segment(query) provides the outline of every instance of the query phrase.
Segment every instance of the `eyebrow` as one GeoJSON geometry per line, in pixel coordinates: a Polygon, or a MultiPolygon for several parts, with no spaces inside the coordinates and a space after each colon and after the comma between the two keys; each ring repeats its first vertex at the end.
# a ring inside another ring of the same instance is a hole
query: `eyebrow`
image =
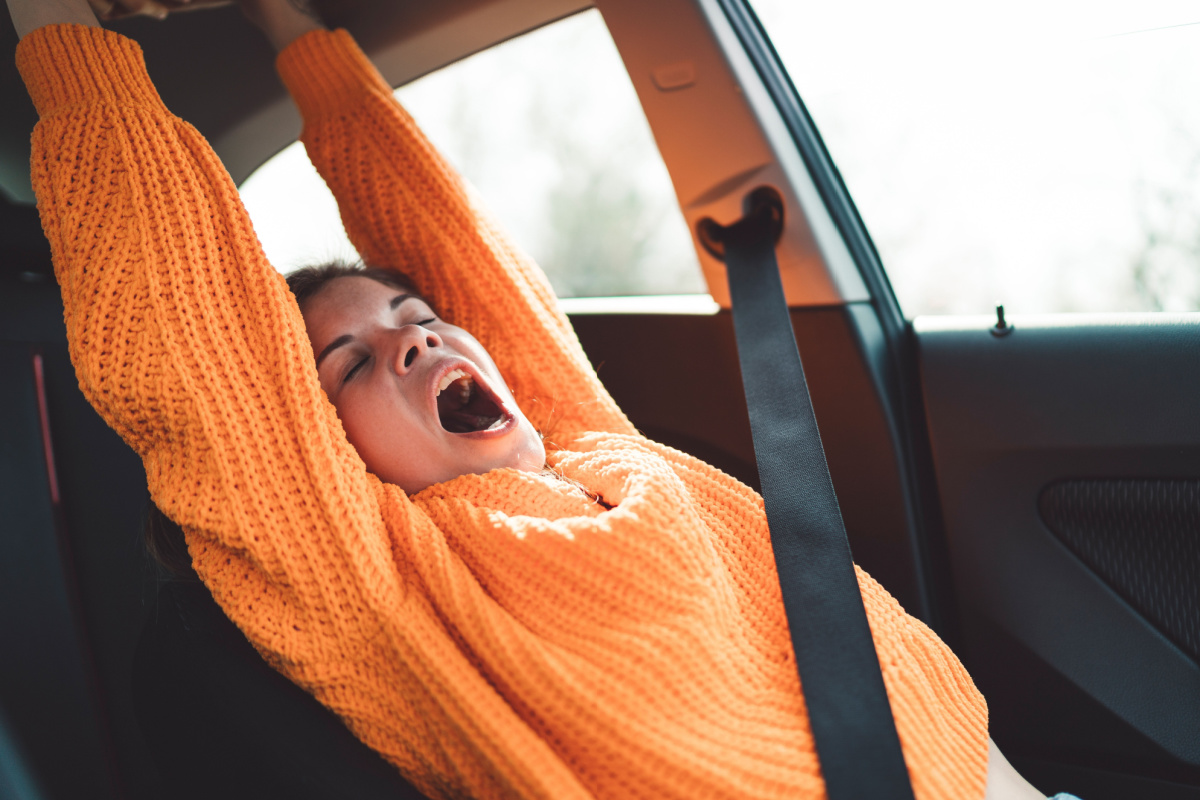
{"type": "Polygon", "coordinates": [[[334,350],[353,341],[354,337],[349,334],[344,334],[333,341],[323,349],[321,353],[317,356],[316,363],[316,367],[319,368],[323,360],[334,350]]]}
{"type": "MultiPolygon", "coordinates": [[[[344,334],[338,337],[323,349],[316,359],[316,368],[319,369],[320,365],[323,361],[331,352],[340,347],[354,341],[354,337],[349,334],[344,334]]],[[[405,293],[393,297],[389,302],[389,310],[395,310],[406,300],[415,298],[420,300],[419,296],[409,293],[405,293]]]]}

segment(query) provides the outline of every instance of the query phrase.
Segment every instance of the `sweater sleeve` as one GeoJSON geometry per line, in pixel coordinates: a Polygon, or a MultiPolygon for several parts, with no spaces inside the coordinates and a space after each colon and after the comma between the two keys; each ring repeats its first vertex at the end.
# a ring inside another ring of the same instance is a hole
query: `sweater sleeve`
{"type": "MultiPolygon", "coordinates": [[[[168,112],[147,76],[138,44],[104,29],[67,25],[43,27],[21,40],[17,62],[41,118],[33,135],[32,175],[63,298],[71,357],[84,395],[143,460],[153,501],[185,529],[196,567],[224,608],[257,644],[284,640],[280,631],[306,626],[314,613],[338,621],[350,639],[369,634],[362,615],[341,614],[346,596],[396,580],[383,567],[389,560],[375,489],[319,385],[302,318],[283,280],[266,261],[230,177],[200,133],[168,112]],[[313,554],[335,565],[301,602],[287,603],[313,554]],[[274,614],[255,614],[237,605],[250,595],[261,597],[274,614]]],[[[322,660],[338,656],[335,638],[305,636],[305,654],[280,651],[282,659],[322,660]]]]}
{"type": "Polygon", "coordinates": [[[492,355],[526,415],[553,442],[566,443],[585,430],[633,433],[632,427],[597,378],[542,272],[515,248],[482,209],[463,179],[448,165],[393,96],[393,92],[345,31],[315,31],[300,38],[281,53],[277,65],[305,120],[302,138],[310,158],[336,197],[348,235],[369,264],[405,271],[445,319],[471,332],[492,355]]]}

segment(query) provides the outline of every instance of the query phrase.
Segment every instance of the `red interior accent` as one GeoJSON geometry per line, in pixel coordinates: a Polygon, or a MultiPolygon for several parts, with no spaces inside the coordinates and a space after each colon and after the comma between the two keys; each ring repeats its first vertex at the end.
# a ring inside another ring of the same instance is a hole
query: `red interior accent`
{"type": "Polygon", "coordinates": [[[32,360],[37,398],[40,427],[51,500],[54,505],[60,505],[60,496],[51,437],[45,387],[43,359],[41,354],[34,352],[32,356],[32,360]]]}

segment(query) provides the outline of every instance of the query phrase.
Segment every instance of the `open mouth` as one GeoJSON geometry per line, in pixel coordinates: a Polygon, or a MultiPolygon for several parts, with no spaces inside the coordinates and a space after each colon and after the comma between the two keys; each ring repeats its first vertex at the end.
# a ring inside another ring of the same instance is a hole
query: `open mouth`
{"type": "Polygon", "coordinates": [[[501,427],[506,422],[507,414],[490,395],[463,369],[455,369],[441,378],[438,385],[436,400],[440,423],[445,430],[452,433],[470,433],[491,430],[501,427]]]}

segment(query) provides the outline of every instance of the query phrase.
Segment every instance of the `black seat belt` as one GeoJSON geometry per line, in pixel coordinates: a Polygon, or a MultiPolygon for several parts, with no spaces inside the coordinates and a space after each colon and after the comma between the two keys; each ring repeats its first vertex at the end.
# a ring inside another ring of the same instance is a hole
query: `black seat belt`
{"type": "Polygon", "coordinates": [[[761,186],[746,197],[744,218],[726,227],[706,218],[698,225],[698,237],[709,252],[727,264],[735,334],[760,480],[785,609],[819,761],[830,800],[913,800],[912,790],[852,562],[848,541],[821,443],[778,270],[775,248],[783,229],[783,202],[776,190],[761,186]]]}

